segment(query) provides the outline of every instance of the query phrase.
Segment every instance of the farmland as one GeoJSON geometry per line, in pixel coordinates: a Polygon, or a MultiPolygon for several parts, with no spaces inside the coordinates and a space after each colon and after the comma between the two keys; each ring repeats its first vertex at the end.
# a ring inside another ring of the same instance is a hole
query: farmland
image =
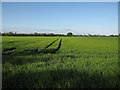
{"type": "Polygon", "coordinates": [[[2,82],[3,88],[25,88],[23,87],[32,88],[50,88],[48,87],[57,88],[88,88],[104,87],[102,88],[109,87],[107,88],[114,87],[119,87],[120,83],[119,81],[120,73],[119,75],[118,60],[118,38],[116,37],[37,37],[31,36],[23,37],[7,36],[3,36],[2,39],[2,82]]]}

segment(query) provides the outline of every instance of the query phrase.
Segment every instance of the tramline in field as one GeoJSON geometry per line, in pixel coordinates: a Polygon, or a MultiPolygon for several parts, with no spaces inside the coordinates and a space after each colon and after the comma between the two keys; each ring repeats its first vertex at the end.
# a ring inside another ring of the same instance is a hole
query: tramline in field
{"type": "Polygon", "coordinates": [[[25,87],[34,88],[47,88],[49,87],[64,88],[91,87],[119,87],[119,82],[118,75],[119,77],[118,58],[118,38],[116,37],[13,37],[2,36],[2,47],[3,51],[2,60],[3,86],[4,87],[16,87],[21,88],[25,87]],[[12,53],[7,53],[10,52],[12,53]]]}

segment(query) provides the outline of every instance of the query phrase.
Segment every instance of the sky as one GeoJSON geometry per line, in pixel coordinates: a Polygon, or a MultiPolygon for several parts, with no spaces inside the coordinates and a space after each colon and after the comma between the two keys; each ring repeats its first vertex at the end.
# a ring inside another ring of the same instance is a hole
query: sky
{"type": "Polygon", "coordinates": [[[2,32],[8,32],[27,33],[33,33],[35,32],[40,33],[44,33],[67,34],[68,32],[72,32],[72,33],[77,35],[82,34],[99,34],[103,35],[118,34],[118,2],[3,2],[2,5],[2,32]]]}

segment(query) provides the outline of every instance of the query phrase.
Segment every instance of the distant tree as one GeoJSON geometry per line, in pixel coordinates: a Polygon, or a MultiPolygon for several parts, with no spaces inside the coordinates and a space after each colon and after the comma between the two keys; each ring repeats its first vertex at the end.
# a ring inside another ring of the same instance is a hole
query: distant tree
{"type": "Polygon", "coordinates": [[[64,36],[64,34],[60,34],[60,36],[64,36]]]}
{"type": "Polygon", "coordinates": [[[41,33],[42,36],[46,36],[46,33],[41,33]]]}
{"type": "Polygon", "coordinates": [[[54,36],[54,34],[52,33],[48,33],[47,36],[54,36]]]}
{"type": "Polygon", "coordinates": [[[8,33],[10,37],[11,36],[13,35],[13,32],[10,32],[8,33]]]}
{"type": "Polygon", "coordinates": [[[92,37],[91,33],[90,35],[89,33],[88,36],[92,37]]]}
{"type": "Polygon", "coordinates": [[[39,34],[36,32],[34,32],[34,35],[37,36],[39,34]]]}
{"type": "Polygon", "coordinates": [[[72,32],[68,32],[67,35],[68,36],[72,36],[73,35],[72,32]]]}
{"type": "Polygon", "coordinates": [[[114,35],[109,35],[110,37],[114,37],[114,35]]]}

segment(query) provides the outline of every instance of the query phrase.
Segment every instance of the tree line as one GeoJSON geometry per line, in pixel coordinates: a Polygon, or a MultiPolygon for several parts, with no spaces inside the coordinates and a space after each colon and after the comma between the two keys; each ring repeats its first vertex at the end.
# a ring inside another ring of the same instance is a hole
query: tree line
{"type": "Polygon", "coordinates": [[[49,34],[45,33],[18,33],[14,32],[16,33],[10,32],[6,33],[3,33],[0,35],[5,36],[66,36],[63,34],[59,34],[47,33],[49,34]]]}
{"type": "Polygon", "coordinates": [[[2,33],[0,31],[0,36],[64,36],[77,37],[116,37],[120,36],[120,34],[118,35],[108,35],[110,36],[102,35],[90,35],[92,34],[84,35],[73,35],[73,33],[72,32],[68,32],[67,35],[61,34],[45,33],[35,33],[37,32],[33,33],[20,33],[12,32],[8,32],[4,33],[6,32],[2,33]]]}

